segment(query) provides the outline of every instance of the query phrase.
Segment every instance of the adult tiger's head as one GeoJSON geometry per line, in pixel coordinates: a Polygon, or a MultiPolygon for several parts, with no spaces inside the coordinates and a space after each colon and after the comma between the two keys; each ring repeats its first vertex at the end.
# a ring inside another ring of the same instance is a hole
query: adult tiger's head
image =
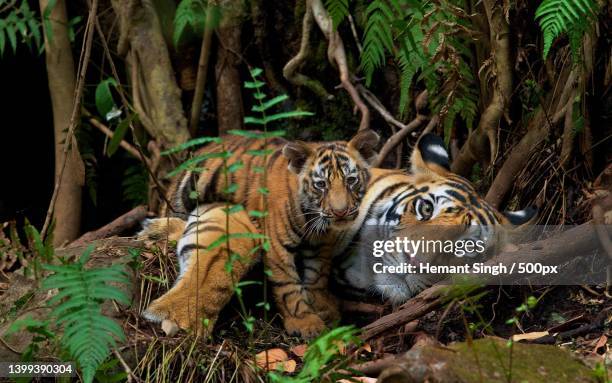
{"type": "Polygon", "coordinates": [[[515,226],[528,223],[535,215],[535,209],[501,213],[480,197],[469,181],[451,172],[448,154],[441,139],[429,133],[420,139],[411,154],[411,174],[372,169],[373,179],[364,201],[368,210],[359,240],[362,245],[368,245],[369,249],[360,251],[359,259],[368,259],[368,266],[362,265],[359,272],[367,274],[357,286],[374,290],[396,304],[404,302],[436,278],[430,275],[389,272],[374,272],[374,263],[379,263],[378,269],[382,271],[382,266],[394,266],[425,263],[440,265],[463,264],[466,257],[488,256],[493,248],[505,245],[517,231],[515,226]],[[374,240],[397,240],[402,242],[400,246],[410,243],[407,251],[405,246],[399,251],[389,246],[390,251],[379,251],[377,257],[373,257],[374,240]],[[420,250],[412,247],[420,241],[420,250]]]}
{"type": "Polygon", "coordinates": [[[290,171],[298,175],[300,183],[300,202],[302,211],[305,215],[307,230],[313,233],[322,233],[330,227],[341,228],[350,224],[357,214],[369,180],[369,168],[377,153],[375,149],[379,141],[379,135],[370,130],[359,131],[349,142],[340,141],[320,143],[307,143],[299,141],[288,143],[283,149],[283,154],[288,159],[290,171]]]}

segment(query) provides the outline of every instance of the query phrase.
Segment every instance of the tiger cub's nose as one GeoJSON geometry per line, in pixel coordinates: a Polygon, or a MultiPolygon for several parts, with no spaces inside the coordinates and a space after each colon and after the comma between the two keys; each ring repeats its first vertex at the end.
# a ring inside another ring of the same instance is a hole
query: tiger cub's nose
{"type": "Polygon", "coordinates": [[[337,217],[343,217],[347,215],[349,211],[349,209],[347,206],[346,208],[338,210],[334,209],[331,209],[332,213],[337,217]]]}

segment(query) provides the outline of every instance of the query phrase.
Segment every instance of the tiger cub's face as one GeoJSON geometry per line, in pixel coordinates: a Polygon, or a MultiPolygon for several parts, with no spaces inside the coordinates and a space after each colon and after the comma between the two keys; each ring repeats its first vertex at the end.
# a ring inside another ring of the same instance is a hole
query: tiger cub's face
{"type": "Polygon", "coordinates": [[[375,148],[379,140],[379,136],[371,130],[366,130],[360,132],[348,142],[339,141],[324,143],[291,142],[282,149],[289,162],[289,169],[299,176],[300,207],[306,218],[305,230],[314,234],[321,234],[331,227],[341,229],[349,226],[357,215],[361,201],[365,193],[369,178],[369,166],[376,156],[375,148]]]}

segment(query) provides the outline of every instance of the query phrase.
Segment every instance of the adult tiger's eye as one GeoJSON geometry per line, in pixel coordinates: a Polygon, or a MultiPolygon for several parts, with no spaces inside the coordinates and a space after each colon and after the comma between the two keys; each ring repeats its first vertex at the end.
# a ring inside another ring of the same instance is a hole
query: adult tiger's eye
{"type": "Polygon", "coordinates": [[[434,209],[433,205],[430,201],[422,199],[420,199],[416,201],[416,206],[415,206],[417,214],[420,215],[421,220],[428,220],[432,217],[434,209]]]}
{"type": "Polygon", "coordinates": [[[314,184],[316,188],[320,189],[324,189],[326,186],[326,182],[324,181],[315,181],[314,184]]]}
{"type": "Polygon", "coordinates": [[[358,180],[357,177],[353,176],[348,176],[346,179],[347,184],[350,186],[352,186],[356,184],[358,180]]]}

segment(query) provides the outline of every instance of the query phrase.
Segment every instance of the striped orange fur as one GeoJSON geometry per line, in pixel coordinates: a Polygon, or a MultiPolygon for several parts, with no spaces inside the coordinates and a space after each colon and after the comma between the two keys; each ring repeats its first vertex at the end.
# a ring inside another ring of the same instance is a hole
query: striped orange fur
{"type": "Polygon", "coordinates": [[[183,218],[199,204],[222,200],[244,205],[247,210],[268,211],[263,228],[270,239],[270,250],[265,253],[265,265],[271,272],[270,278],[276,303],[288,332],[308,338],[318,335],[331,322],[340,318],[336,300],[327,290],[332,258],[349,239],[344,234],[357,214],[369,180],[369,162],[374,159],[378,137],[373,131],[361,131],[349,142],[340,141],[316,143],[290,142],[277,138],[269,140],[234,137],[225,138],[221,144],[210,144],[198,153],[218,153],[229,151],[231,154],[225,163],[222,158],[213,158],[198,164],[206,170],[201,173],[185,172],[175,183],[170,196],[172,214],[183,218]],[[224,165],[231,165],[240,161],[244,166],[233,173],[223,173],[224,165]],[[251,154],[265,149],[273,151],[267,158],[251,154]],[[238,185],[232,193],[225,193],[228,183],[238,185]],[[268,189],[266,201],[260,188],[268,189]],[[197,199],[191,198],[196,191],[197,199]]]}

